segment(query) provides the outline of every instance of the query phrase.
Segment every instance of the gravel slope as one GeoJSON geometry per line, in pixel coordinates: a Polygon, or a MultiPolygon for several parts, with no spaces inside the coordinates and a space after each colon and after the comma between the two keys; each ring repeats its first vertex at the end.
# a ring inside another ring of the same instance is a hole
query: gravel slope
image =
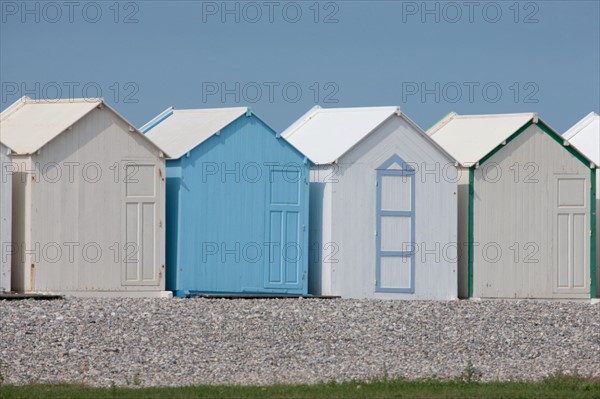
{"type": "Polygon", "coordinates": [[[462,374],[470,363],[483,380],[539,379],[559,369],[600,377],[600,305],[578,302],[506,301],[459,301],[451,302],[281,299],[264,300],[148,299],[69,299],[62,301],[0,301],[0,368],[5,383],[20,384],[35,382],[80,382],[97,386],[218,384],[314,383],[331,380],[367,379],[384,375],[414,378],[430,376],[453,377],[462,374]]]}

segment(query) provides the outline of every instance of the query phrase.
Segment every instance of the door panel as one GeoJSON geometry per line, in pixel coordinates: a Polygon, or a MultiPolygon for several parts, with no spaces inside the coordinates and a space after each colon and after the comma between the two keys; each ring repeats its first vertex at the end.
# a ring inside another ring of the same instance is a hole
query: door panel
{"type": "Polygon", "coordinates": [[[382,199],[381,208],[383,210],[396,210],[411,211],[411,196],[412,192],[411,183],[411,179],[406,176],[400,174],[396,175],[381,175],[381,201],[382,199]]]}
{"type": "Polygon", "coordinates": [[[139,234],[139,205],[136,203],[127,203],[125,207],[126,211],[126,227],[125,244],[122,248],[124,258],[125,278],[125,282],[135,282],[140,280],[139,269],[139,263],[137,251],[138,238],[139,234]]]}
{"type": "Polygon", "coordinates": [[[280,253],[282,240],[283,211],[270,211],[270,234],[268,242],[269,253],[268,260],[268,267],[269,271],[267,284],[277,284],[282,282],[282,257],[280,253]]]}
{"type": "Polygon", "coordinates": [[[557,261],[558,266],[556,274],[556,288],[561,289],[565,289],[569,287],[569,214],[557,214],[557,229],[558,235],[557,240],[558,252],[557,261]]]}
{"type": "Polygon", "coordinates": [[[141,246],[140,251],[141,258],[140,263],[142,278],[143,281],[154,281],[157,275],[156,260],[156,232],[154,228],[156,225],[156,207],[154,203],[144,203],[141,205],[142,217],[142,223],[140,227],[141,246]]]}
{"type": "Polygon", "coordinates": [[[385,256],[381,258],[381,288],[397,288],[410,289],[411,285],[411,261],[410,257],[401,257],[385,256]]]}
{"type": "Polygon", "coordinates": [[[285,241],[286,245],[283,249],[283,256],[285,264],[284,269],[286,273],[285,278],[285,283],[295,285],[300,283],[300,275],[299,271],[300,265],[300,259],[301,252],[297,245],[299,241],[300,226],[299,225],[299,212],[289,211],[286,214],[286,232],[285,241]]]}
{"type": "Polygon", "coordinates": [[[572,235],[573,255],[573,287],[585,290],[586,286],[587,273],[584,271],[587,269],[586,254],[586,221],[586,214],[573,214],[573,231],[572,235]]]}
{"type": "Polygon", "coordinates": [[[381,216],[381,251],[409,251],[412,243],[411,220],[411,216],[381,216]]]}

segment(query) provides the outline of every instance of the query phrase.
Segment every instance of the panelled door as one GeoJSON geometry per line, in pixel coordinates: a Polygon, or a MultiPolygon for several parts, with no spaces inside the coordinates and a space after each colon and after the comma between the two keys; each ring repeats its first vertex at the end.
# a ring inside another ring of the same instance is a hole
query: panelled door
{"type": "Polygon", "coordinates": [[[395,292],[414,293],[415,287],[415,206],[414,202],[415,178],[415,170],[395,154],[376,170],[377,187],[376,196],[376,292],[395,292]]]}
{"type": "Polygon", "coordinates": [[[587,179],[583,176],[571,175],[559,175],[554,177],[555,217],[556,235],[555,258],[553,274],[553,290],[555,294],[581,294],[588,295],[590,291],[589,248],[590,233],[589,218],[589,200],[590,192],[587,179]]]}
{"type": "Polygon", "coordinates": [[[304,263],[302,247],[305,227],[301,218],[301,203],[302,187],[305,178],[300,171],[294,168],[287,169],[270,169],[267,195],[267,224],[266,228],[267,234],[265,246],[264,285],[266,289],[282,289],[297,290],[303,288],[303,281],[306,277],[306,271],[303,267],[304,263]]]}
{"type": "Polygon", "coordinates": [[[157,256],[157,242],[159,217],[157,203],[158,189],[160,182],[160,169],[155,163],[142,161],[133,161],[129,160],[123,162],[124,178],[124,215],[124,234],[125,242],[119,243],[122,260],[122,285],[147,285],[151,286],[159,284],[159,268],[157,256]]]}

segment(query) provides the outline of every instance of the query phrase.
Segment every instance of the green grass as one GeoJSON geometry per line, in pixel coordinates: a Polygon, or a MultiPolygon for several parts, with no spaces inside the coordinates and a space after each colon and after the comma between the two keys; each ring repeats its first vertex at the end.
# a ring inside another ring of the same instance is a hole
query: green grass
{"type": "Polygon", "coordinates": [[[541,382],[501,382],[483,383],[465,378],[448,381],[429,379],[411,381],[399,379],[365,382],[329,383],[314,385],[288,385],[261,387],[223,386],[206,386],[171,388],[92,388],[79,385],[32,385],[22,386],[0,385],[0,399],[22,398],[33,399],[68,399],[83,398],[87,399],[142,398],[146,399],[163,398],[181,399],[196,398],[266,398],[313,399],[332,398],[355,399],[372,398],[376,399],[391,398],[561,398],[569,399],[588,398],[600,398],[600,380],[565,375],[561,373],[557,374],[541,382]]]}

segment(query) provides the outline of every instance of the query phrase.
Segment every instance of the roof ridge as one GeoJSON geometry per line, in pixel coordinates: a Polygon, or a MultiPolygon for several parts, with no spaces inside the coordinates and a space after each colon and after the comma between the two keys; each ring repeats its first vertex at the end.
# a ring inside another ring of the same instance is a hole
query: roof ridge
{"type": "Polygon", "coordinates": [[[362,112],[378,110],[391,109],[398,110],[399,112],[400,106],[372,106],[370,107],[346,107],[324,108],[319,109],[325,112],[345,112],[349,111],[356,112],[362,112]]]}
{"type": "Polygon", "coordinates": [[[297,119],[289,126],[281,132],[280,136],[287,140],[297,132],[299,128],[306,124],[306,123],[323,108],[318,105],[316,105],[311,108],[305,113],[297,119]]]}
{"type": "Polygon", "coordinates": [[[493,118],[510,117],[521,116],[534,115],[537,113],[533,112],[523,112],[521,113],[506,113],[484,114],[456,114],[457,119],[458,118],[493,118]]]}
{"type": "Polygon", "coordinates": [[[207,108],[195,108],[181,109],[177,109],[173,108],[173,111],[177,113],[186,112],[197,112],[201,111],[206,112],[212,111],[227,110],[236,110],[238,109],[249,110],[249,107],[245,106],[241,106],[243,107],[229,107],[207,108]]]}
{"type": "Polygon", "coordinates": [[[99,97],[93,98],[76,98],[54,99],[32,99],[28,97],[25,101],[28,104],[56,104],[79,103],[99,103],[104,102],[104,99],[99,97]]]}
{"type": "Polygon", "coordinates": [[[144,131],[145,135],[159,147],[164,146],[164,151],[168,154],[171,159],[179,159],[186,153],[197,147],[215,135],[219,134],[221,130],[245,115],[250,117],[249,107],[231,107],[227,108],[217,108],[217,110],[227,110],[227,112],[205,112],[216,109],[191,109],[186,111],[197,111],[195,112],[185,112],[186,110],[173,109],[172,112],[168,109],[153,118],[140,129],[144,131]],[[194,123],[201,121],[197,127],[185,130],[185,134],[175,134],[182,132],[181,122],[182,120],[186,123],[191,120],[194,123]],[[206,123],[208,123],[210,128],[207,128],[206,123]]]}
{"type": "Polygon", "coordinates": [[[428,136],[432,136],[437,132],[444,126],[447,124],[459,114],[455,113],[457,112],[451,111],[429,128],[426,132],[428,136]]]}
{"type": "Polygon", "coordinates": [[[21,98],[13,103],[3,111],[0,114],[0,120],[3,120],[7,118],[18,110],[23,107],[30,98],[27,96],[22,96],[21,98]]]}

